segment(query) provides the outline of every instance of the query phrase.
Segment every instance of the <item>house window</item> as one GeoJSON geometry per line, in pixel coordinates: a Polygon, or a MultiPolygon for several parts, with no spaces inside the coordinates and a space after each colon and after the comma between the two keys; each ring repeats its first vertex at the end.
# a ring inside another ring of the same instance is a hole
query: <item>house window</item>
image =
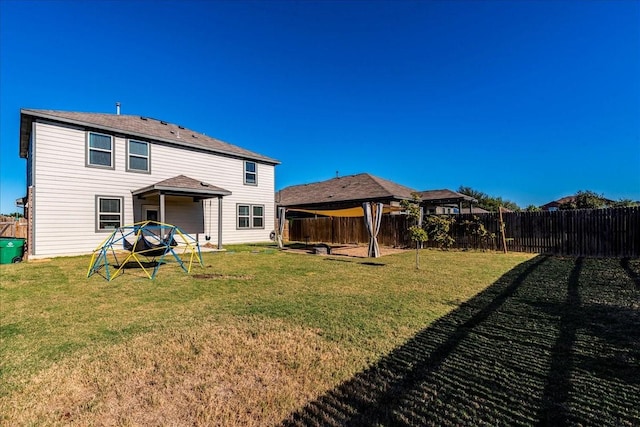
{"type": "Polygon", "coordinates": [[[129,140],[127,148],[128,152],[127,156],[128,160],[127,163],[127,171],[145,172],[150,172],[149,161],[149,143],[135,140],[129,140]]]}
{"type": "Polygon", "coordinates": [[[250,205],[238,205],[237,209],[238,213],[238,228],[250,228],[250,205]]]}
{"type": "Polygon", "coordinates": [[[255,162],[245,161],[244,164],[244,184],[249,185],[257,185],[257,168],[255,162]]]}
{"type": "Polygon", "coordinates": [[[109,135],[101,134],[93,132],[88,132],[87,137],[87,165],[92,166],[110,168],[114,168],[114,154],[112,137],[109,135]]]}
{"type": "Polygon", "coordinates": [[[244,229],[257,228],[264,229],[264,205],[259,205],[237,204],[237,229],[244,229]]]}
{"type": "Polygon", "coordinates": [[[264,207],[259,205],[253,205],[252,208],[252,227],[255,228],[264,228],[264,207]]]}
{"type": "Polygon", "coordinates": [[[123,197],[96,196],[96,231],[111,231],[121,226],[123,222],[123,197]]]}

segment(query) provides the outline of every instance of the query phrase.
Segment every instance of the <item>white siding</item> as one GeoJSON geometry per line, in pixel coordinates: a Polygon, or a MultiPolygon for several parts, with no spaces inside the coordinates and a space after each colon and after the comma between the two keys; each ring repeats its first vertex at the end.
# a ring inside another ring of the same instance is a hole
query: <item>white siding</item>
{"type": "Polygon", "coordinates": [[[185,201],[185,197],[175,197],[167,196],[165,202],[166,217],[165,221],[170,224],[178,225],[185,232],[193,235],[204,232],[203,225],[204,224],[203,217],[202,204],[199,202],[193,202],[185,201]]]}
{"type": "MultiPolygon", "coordinates": [[[[38,121],[35,125],[35,179],[36,187],[34,256],[38,257],[75,254],[92,252],[109,234],[95,231],[95,195],[120,197],[124,198],[124,223],[129,224],[140,218],[141,202],[136,201],[137,212],[135,216],[132,191],[148,186],[165,179],[183,175],[221,187],[233,193],[223,198],[223,243],[237,243],[267,241],[273,226],[274,210],[274,166],[258,163],[258,186],[248,186],[243,183],[244,165],[242,160],[155,143],[150,143],[151,173],[126,172],[126,138],[114,136],[115,169],[103,169],[85,166],[86,132],[82,129],[38,121]],[[236,230],[236,203],[265,205],[265,229],[236,230]]],[[[173,220],[187,226],[187,232],[200,233],[200,241],[204,243],[204,234],[210,235],[213,243],[217,243],[218,217],[218,204],[216,199],[211,200],[211,217],[208,212],[209,201],[193,203],[190,199],[166,197],[166,222],[173,220]]]]}

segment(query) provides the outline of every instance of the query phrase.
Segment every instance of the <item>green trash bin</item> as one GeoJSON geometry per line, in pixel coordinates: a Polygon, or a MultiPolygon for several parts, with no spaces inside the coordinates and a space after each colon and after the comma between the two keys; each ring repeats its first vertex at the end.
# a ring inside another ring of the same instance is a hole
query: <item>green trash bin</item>
{"type": "Polygon", "coordinates": [[[24,251],[24,247],[25,239],[21,238],[4,237],[0,237],[0,264],[7,264],[21,262],[23,257],[24,251]]]}

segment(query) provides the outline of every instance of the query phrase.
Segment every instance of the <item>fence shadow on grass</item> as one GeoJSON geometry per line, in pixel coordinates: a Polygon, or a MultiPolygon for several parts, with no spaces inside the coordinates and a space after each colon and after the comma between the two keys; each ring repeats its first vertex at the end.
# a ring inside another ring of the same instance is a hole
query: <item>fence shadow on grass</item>
{"type": "Polygon", "coordinates": [[[612,354],[628,345],[622,336],[637,327],[638,313],[631,308],[632,325],[615,305],[600,306],[590,303],[583,307],[580,294],[584,260],[539,256],[509,271],[487,289],[420,332],[372,366],[287,417],[282,424],[286,426],[467,425],[560,425],[571,423],[610,425],[632,425],[640,416],[635,404],[640,393],[637,374],[639,352],[637,346],[617,366],[609,367],[612,355],[580,350],[592,343],[580,341],[583,333],[607,348],[608,340],[613,340],[612,354]],[[611,329],[600,330],[597,321],[620,321],[617,335],[609,337],[611,329]],[[596,316],[596,325],[588,323],[590,316],[596,316]],[[577,397],[574,389],[584,389],[577,397]]]}

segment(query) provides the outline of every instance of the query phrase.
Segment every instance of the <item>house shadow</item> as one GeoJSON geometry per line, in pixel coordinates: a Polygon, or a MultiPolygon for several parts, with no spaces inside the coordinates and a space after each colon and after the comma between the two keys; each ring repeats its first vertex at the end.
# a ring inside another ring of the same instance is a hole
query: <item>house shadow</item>
{"type": "Polygon", "coordinates": [[[622,336],[637,327],[637,309],[631,317],[614,313],[615,307],[585,306],[580,299],[579,281],[583,267],[583,259],[562,259],[546,256],[538,256],[514,268],[481,293],[421,331],[373,365],[291,414],[281,424],[285,426],[376,426],[513,425],[560,425],[573,424],[632,425],[640,414],[634,407],[640,389],[637,385],[640,354],[639,346],[632,347],[632,354],[613,366],[610,359],[615,356],[579,350],[586,344],[580,338],[582,333],[602,340],[604,348],[614,349],[632,345],[622,336]],[[597,383],[596,392],[582,391],[583,398],[575,396],[574,389],[583,386],[573,384],[576,375],[582,375],[586,385],[597,383]],[[600,330],[598,324],[589,321],[593,315],[597,320],[622,322],[614,336],[609,336],[610,329],[600,330]],[[613,396],[598,397],[593,394],[611,386],[613,396]],[[617,399],[617,404],[603,409],[602,399],[617,399]]]}

